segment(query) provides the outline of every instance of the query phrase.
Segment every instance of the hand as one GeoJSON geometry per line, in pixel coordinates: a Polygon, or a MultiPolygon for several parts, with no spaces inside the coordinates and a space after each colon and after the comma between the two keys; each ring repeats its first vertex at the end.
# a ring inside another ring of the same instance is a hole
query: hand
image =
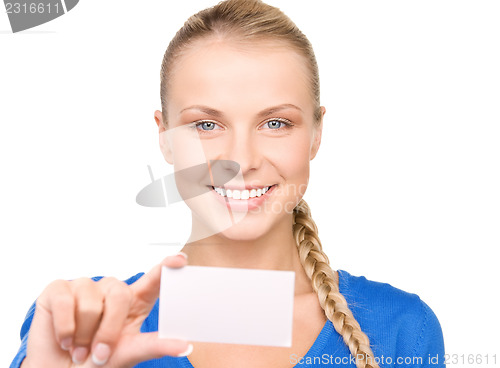
{"type": "Polygon", "coordinates": [[[140,333],[141,325],[152,309],[159,295],[161,269],[162,265],[174,268],[183,267],[188,263],[183,254],[168,257],[131,285],[113,278],[104,278],[96,282],[90,279],[84,278],[68,281],[60,280],[50,283],[37,300],[35,313],[29,333],[26,356],[21,368],[39,367],[64,368],[76,366],[84,368],[99,366],[118,368],[132,367],[140,362],[161,357],[166,355],[179,356],[188,350],[189,345],[187,341],[168,339],[159,339],[157,333],[140,333]]]}

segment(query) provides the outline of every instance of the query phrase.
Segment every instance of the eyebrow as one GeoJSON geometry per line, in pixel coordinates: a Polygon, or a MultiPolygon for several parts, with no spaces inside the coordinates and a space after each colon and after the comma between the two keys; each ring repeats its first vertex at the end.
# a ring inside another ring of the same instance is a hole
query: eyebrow
{"type": "MultiPolygon", "coordinates": [[[[301,108],[295,105],[291,104],[283,104],[267,108],[258,113],[256,116],[262,118],[271,115],[279,111],[292,108],[301,112],[303,112],[301,108]]],[[[185,108],[179,113],[182,113],[187,110],[197,110],[207,114],[214,116],[218,118],[223,118],[224,114],[220,111],[203,105],[194,105],[185,108]]]]}

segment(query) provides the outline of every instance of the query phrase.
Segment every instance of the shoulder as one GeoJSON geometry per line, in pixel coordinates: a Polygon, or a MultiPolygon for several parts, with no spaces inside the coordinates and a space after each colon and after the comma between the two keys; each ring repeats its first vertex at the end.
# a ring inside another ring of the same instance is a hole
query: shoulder
{"type": "Polygon", "coordinates": [[[354,276],[343,270],[339,270],[339,285],[340,291],[347,301],[350,308],[358,322],[376,346],[380,346],[380,352],[386,352],[387,348],[401,355],[416,356],[421,356],[433,353],[444,354],[444,346],[442,332],[438,318],[432,310],[418,295],[404,291],[387,283],[369,280],[362,276],[354,276]]]}
{"type": "Polygon", "coordinates": [[[339,276],[339,287],[341,292],[347,299],[351,299],[352,306],[361,305],[368,305],[372,308],[389,310],[393,313],[402,312],[420,314],[423,312],[420,298],[415,294],[407,292],[395,287],[388,283],[379,282],[370,280],[363,276],[354,276],[343,270],[338,270],[339,276]]]}

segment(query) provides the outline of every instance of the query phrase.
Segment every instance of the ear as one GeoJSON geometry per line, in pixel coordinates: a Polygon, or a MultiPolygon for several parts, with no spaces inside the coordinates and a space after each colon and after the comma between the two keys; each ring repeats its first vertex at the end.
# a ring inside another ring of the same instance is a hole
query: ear
{"type": "Polygon", "coordinates": [[[162,112],[156,109],[154,116],[156,123],[159,129],[159,141],[160,149],[165,159],[169,164],[173,164],[173,156],[171,146],[166,133],[166,125],[163,121],[162,112]]]}
{"type": "Polygon", "coordinates": [[[323,106],[321,106],[321,116],[320,123],[316,126],[314,128],[313,142],[312,142],[310,154],[310,160],[312,160],[316,155],[319,149],[319,147],[321,142],[321,138],[323,125],[323,119],[326,112],[326,108],[323,106]]]}

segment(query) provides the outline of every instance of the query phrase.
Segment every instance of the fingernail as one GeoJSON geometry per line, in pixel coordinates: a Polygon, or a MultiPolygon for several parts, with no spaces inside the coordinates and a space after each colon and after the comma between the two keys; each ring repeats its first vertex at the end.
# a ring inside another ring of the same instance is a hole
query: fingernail
{"type": "Polygon", "coordinates": [[[188,259],[188,255],[185,253],[181,251],[177,253],[179,254],[177,255],[181,255],[187,260],[188,259]]]}
{"type": "Polygon", "coordinates": [[[73,352],[72,357],[73,363],[78,364],[80,364],[84,362],[88,354],[88,348],[84,347],[76,347],[73,352]]]}
{"type": "Polygon", "coordinates": [[[109,345],[102,343],[98,343],[95,347],[93,351],[92,358],[93,363],[99,366],[106,364],[110,356],[111,350],[109,346],[109,345]]]}
{"type": "Polygon", "coordinates": [[[191,344],[189,344],[188,347],[185,352],[182,353],[177,356],[179,357],[183,357],[187,356],[192,353],[193,349],[193,345],[191,344]]]}
{"type": "Polygon", "coordinates": [[[69,351],[71,347],[72,343],[72,339],[73,338],[69,337],[64,339],[61,341],[61,348],[66,351],[69,351]]]}

